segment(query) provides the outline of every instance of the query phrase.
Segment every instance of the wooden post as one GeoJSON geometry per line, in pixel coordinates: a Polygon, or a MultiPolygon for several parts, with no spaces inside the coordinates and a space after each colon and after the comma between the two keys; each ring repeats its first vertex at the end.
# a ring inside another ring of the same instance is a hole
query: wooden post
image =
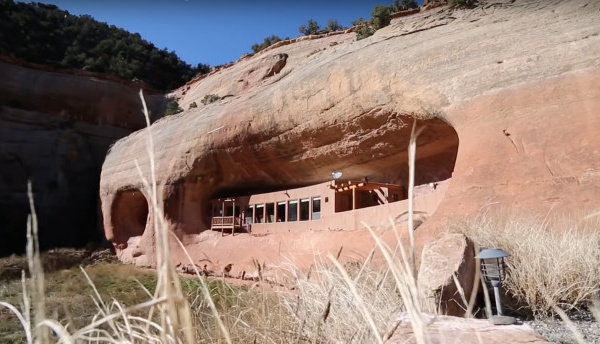
{"type": "Polygon", "coordinates": [[[356,208],[356,188],[353,188],[352,191],[352,210],[355,210],[356,208]]]}
{"type": "Polygon", "coordinates": [[[235,228],[235,220],[236,216],[235,211],[235,201],[236,200],[232,201],[232,214],[233,216],[232,221],[233,219],[232,224],[231,235],[233,236],[235,228]]]}
{"type": "MultiPolygon", "coordinates": [[[[221,200],[222,206],[222,210],[220,215],[222,220],[223,220],[225,213],[225,200],[223,200],[222,202],[221,200]]],[[[221,226],[221,234],[223,237],[224,227],[224,223],[222,223],[221,226]]]]}

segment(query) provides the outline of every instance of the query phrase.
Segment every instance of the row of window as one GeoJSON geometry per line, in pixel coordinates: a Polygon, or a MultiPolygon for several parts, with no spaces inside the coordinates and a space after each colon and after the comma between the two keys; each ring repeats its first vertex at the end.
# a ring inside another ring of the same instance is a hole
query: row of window
{"type": "Polygon", "coordinates": [[[316,220],[320,219],[321,211],[321,202],[320,197],[314,197],[303,199],[277,202],[251,205],[249,205],[245,212],[245,219],[246,223],[263,223],[286,222],[316,220]]]}

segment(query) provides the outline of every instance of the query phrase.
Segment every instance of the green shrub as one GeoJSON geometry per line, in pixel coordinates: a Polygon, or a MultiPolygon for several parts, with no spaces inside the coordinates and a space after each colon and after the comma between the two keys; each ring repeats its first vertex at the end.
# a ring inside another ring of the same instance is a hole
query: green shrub
{"type": "Polygon", "coordinates": [[[401,11],[419,7],[415,0],[394,0],[393,6],[393,10],[396,11],[401,11]]]}
{"type": "Polygon", "coordinates": [[[390,25],[392,9],[393,8],[385,6],[376,6],[372,12],[371,25],[374,27],[375,31],[386,26],[390,25]]]}
{"type": "Polygon", "coordinates": [[[326,31],[333,32],[343,30],[346,28],[344,27],[338,23],[338,21],[333,19],[329,19],[325,28],[326,31]]]}
{"type": "Polygon", "coordinates": [[[366,38],[374,34],[375,30],[374,29],[370,24],[370,23],[361,18],[358,19],[352,22],[355,27],[356,39],[359,40],[366,38]]]}
{"type": "Polygon", "coordinates": [[[157,89],[164,90],[173,89],[192,79],[195,75],[207,73],[210,67],[204,64],[193,67],[183,61],[172,51],[158,48],[135,33],[131,33],[118,27],[97,21],[89,15],[75,16],[54,6],[37,3],[28,4],[9,0],[1,0],[0,5],[0,53],[18,58],[28,62],[66,68],[82,69],[94,72],[110,74],[126,80],[134,80],[143,82],[157,89]]]}
{"type": "Polygon", "coordinates": [[[165,116],[168,116],[183,112],[184,111],[179,105],[176,100],[175,100],[171,98],[169,99],[168,99],[165,112],[165,116]]]}
{"type": "MultiPolygon", "coordinates": [[[[270,36],[265,38],[261,44],[253,44],[251,48],[254,54],[282,40],[280,37],[273,35],[270,36]]],[[[289,39],[289,37],[286,37],[285,40],[289,39]]]]}
{"type": "Polygon", "coordinates": [[[197,104],[196,102],[192,102],[189,106],[189,109],[196,108],[197,108],[197,104]]]}
{"type": "Polygon", "coordinates": [[[307,25],[301,25],[299,28],[299,32],[305,35],[310,35],[319,33],[320,27],[317,22],[312,19],[309,19],[307,25]]]}
{"type": "Polygon", "coordinates": [[[205,105],[213,103],[223,98],[216,94],[208,94],[204,96],[204,97],[201,101],[202,104],[205,105]]]}
{"type": "Polygon", "coordinates": [[[452,6],[472,6],[476,4],[478,2],[475,0],[448,0],[448,4],[452,6]]]}
{"type": "Polygon", "coordinates": [[[355,29],[357,41],[375,34],[374,33],[378,30],[390,24],[393,7],[381,6],[376,6],[372,12],[372,16],[369,22],[364,21],[364,19],[360,18],[354,21],[353,25],[357,28],[355,29]]]}

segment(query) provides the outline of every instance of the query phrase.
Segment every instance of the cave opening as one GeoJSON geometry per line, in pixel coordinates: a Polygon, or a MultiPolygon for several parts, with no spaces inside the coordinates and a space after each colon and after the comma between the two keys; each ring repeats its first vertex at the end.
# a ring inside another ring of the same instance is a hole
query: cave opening
{"type": "Polygon", "coordinates": [[[132,238],[141,237],[144,233],[147,224],[149,212],[149,205],[147,199],[140,190],[128,190],[119,193],[116,198],[113,204],[113,222],[114,240],[116,244],[125,244],[132,238]]]}
{"type": "MultiPolygon", "coordinates": [[[[233,202],[241,209],[251,209],[246,213],[235,213],[239,219],[229,219],[231,230],[235,229],[237,221],[243,227],[248,218],[262,228],[262,223],[277,225],[284,223],[333,219],[337,213],[355,216],[347,212],[358,211],[365,216],[367,210],[377,216],[375,208],[386,207],[392,212],[402,211],[408,197],[409,171],[409,158],[408,149],[412,128],[412,119],[395,126],[396,130],[364,132],[364,137],[354,146],[338,144],[336,154],[318,159],[296,160],[292,162],[278,161],[271,166],[266,163],[261,165],[258,175],[248,176],[254,180],[230,180],[215,191],[209,201],[214,209],[221,209],[223,201],[233,202]],[[307,202],[302,210],[298,206],[301,202],[318,198],[319,209],[315,218],[310,214],[311,203],[307,202]],[[341,179],[333,181],[333,171],[343,172],[341,179]],[[321,199],[325,200],[325,204],[320,204],[321,199]],[[260,180],[261,176],[266,176],[264,180],[260,180]]],[[[453,174],[459,147],[458,134],[453,127],[441,119],[419,119],[415,128],[424,128],[416,142],[416,156],[414,182],[415,199],[420,198],[426,213],[432,215],[444,197],[453,174]]],[[[211,226],[210,214],[205,220],[207,227],[211,226]]],[[[228,166],[228,171],[236,172],[236,166],[228,166]]]]}
{"type": "MultiPolygon", "coordinates": [[[[288,164],[284,161],[277,161],[261,164],[260,169],[246,179],[230,180],[216,188],[210,195],[211,199],[253,195],[300,188],[332,180],[332,171],[343,172],[342,180],[363,181],[400,186],[404,189],[404,193],[396,192],[389,198],[405,199],[409,176],[408,149],[412,126],[412,119],[406,121],[401,125],[397,125],[397,129],[381,133],[364,133],[368,138],[361,141],[358,145],[348,146],[339,145],[333,149],[327,148],[332,152],[322,157],[303,160],[296,160],[288,164]]],[[[434,190],[451,179],[458,154],[459,140],[457,132],[450,124],[439,118],[417,120],[416,127],[424,129],[416,141],[415,186],[418,192],[425,192],[427,188],[434,190]]],[[[222,168],[233,174],[246,175],[242,162],[222,168]]],[[[377,205],[381,203],[372,193],[361,195],[364,204],[377,205]]]]}

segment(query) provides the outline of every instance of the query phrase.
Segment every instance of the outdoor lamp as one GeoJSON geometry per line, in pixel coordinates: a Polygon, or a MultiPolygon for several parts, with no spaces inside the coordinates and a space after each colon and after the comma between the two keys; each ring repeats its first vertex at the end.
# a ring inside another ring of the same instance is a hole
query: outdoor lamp
{"type": "Polygon", "coordinates": [[[503,316],[503,312],[501,302],[501,295],[500,291],[502,282],[506,276],[505,258],[509,256],[508,253],[500,249],[483,249],[476,258],[480,260],[481,273],[486,283],[490,283],[494,290],[494,296],[497,312],[497,316],[491,319],[494,324],[513,324],[516,320],[515,318],[503,316]]]}

